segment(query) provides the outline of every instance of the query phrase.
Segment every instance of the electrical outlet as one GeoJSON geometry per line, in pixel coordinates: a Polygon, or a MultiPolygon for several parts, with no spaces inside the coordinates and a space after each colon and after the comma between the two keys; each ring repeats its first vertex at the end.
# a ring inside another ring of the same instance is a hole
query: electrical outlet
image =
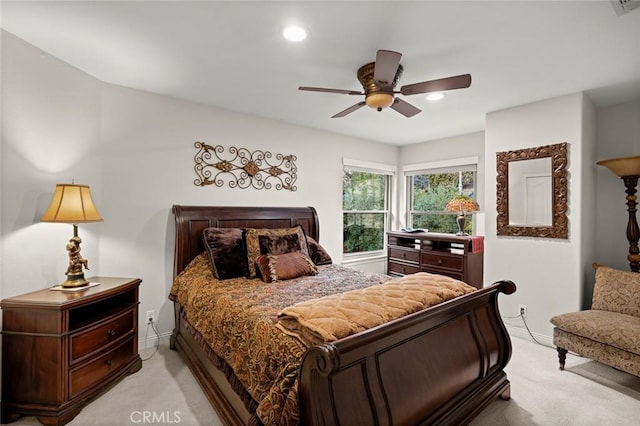
{"type": "Polygon", "coordinates": [[[524,318],[528,317],[527,316],[527,305],[520,304],[519,307],[519,315],[524,318]]]}
{"type": "Polygon", "coordinates": [[[155,310],[150,310],[146,312],[147,323],[155,323],[156,315],[156,314],[155,310]]]}

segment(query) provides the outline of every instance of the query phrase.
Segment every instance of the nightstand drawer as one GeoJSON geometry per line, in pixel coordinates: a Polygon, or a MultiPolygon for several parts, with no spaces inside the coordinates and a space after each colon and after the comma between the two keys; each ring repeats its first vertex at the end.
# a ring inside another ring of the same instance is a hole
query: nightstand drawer
{"type": "Polygon", "coordinates": [[[99,382],[128,362],[134,354],[134,342],[132,337],[120,346],[113,350],[86,364],[85,365],[70,372],[70,397],[73,397],[94,384],[99,382]]]}
{"type": "Polygon", "coordinates": [[[71,339],[70,362],[73,363],[85,356],[102,348],[120,339],[124,336],[134,332],[135,322],[134,310],[130,309],[122,315],[107,322],[97,327],[72,335],[71,339]]]}
{"type": "Polygon", "coordinates": [[[419,266],[409,265],[397,262],[389,261],[388,264],[388,273],[403,274],[401,275],[413,274],[419,272],[420,270],[419,266]]]}
{"type": "Polygon", "coordinates": [[[462,271],[463,267],[463,260],[462,256],[457,256],[441,254],[422,253],[422,265],[429,265],[437,267],[442,268],[452,269],[462,271]]]}
{"type": "Polygon", "coordinates": [[[417,250],[403,249],[401,248],[389,247],[389,259],[391,260],[396,259],[411,262],[419,263],[420,257],[420,252],[417,250]]]}

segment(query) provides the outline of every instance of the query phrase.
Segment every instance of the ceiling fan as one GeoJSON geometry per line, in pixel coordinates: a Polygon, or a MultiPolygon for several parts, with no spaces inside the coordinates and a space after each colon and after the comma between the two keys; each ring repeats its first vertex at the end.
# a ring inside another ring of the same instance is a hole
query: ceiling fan
{"type": "Polygon", "coordinates": [[[401,53],[387,50],[377,50],[376,61],[367,64],[360,67],[357,73],[357,77],[363,87],[363,91],[358,91],[304,86],[300,86],[298,90],[354,95],[365,95],[365,100],[357,103],[346,109],[332,116],[332,118],[343,117],[366,105],[379,111],[385,108],[389,107],[407,117],[411,117],[419,113],[420,109],[395,96],[396,94],[409,95],[443,91],[469,87],[471,83],[471,74],[466,74],[411,84],[402,86],[398,92],[394,89],[403,72],[403,67],[400,63],[401,53]]]}

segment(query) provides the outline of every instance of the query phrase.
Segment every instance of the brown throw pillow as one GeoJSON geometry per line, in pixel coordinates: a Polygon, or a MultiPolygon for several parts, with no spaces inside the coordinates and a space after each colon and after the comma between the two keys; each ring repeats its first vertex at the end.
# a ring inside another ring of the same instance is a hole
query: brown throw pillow
{"type": "Polygon", "coordinates": [[[298,233],[292,233],[294,234],[280,235],[258,235],[260,254],[283,254],[302,250],[298,233]]]}
{"type": "Polygon", "coordinates": [[[244,276],[248,276],[248,272],[243,237],[243,230],[239,228],[207,228],[203,230],[202,236],[209,258],[213,274],[218,279],[226,279],[244,276]]]}
{"type": "Polygon", "coordinates": [[[246,251],[246,257],[249,273],[249,277],[253,278],[257,276],[257,272],[255,267],[255,263],[258,256],[266,254],[272,254],[276,255],[291,252],[300,251],[308,256],[309,252],[304,231],[300,225],[290,228],[268,229],[246,228],[244,231],[244,239],[246,251]]]}
{"type": "Polygon", "coordinates": [[[326,250],[314,239],[308,236],[306,238],[308,243],[309,255],[311,259],[315,265],[322,265],[331,264],[332,260],[330,256],[326,250]]]}
{"type": "Polygon", "coordinates": [[[262,280],[267,283],[295,278],[308,275],[313,275],[317,274],[317,268],[308,256],[301,252],[292,252],[278,255],[268,254],[258,256],[255,263],[261,275],[262,280]]]}

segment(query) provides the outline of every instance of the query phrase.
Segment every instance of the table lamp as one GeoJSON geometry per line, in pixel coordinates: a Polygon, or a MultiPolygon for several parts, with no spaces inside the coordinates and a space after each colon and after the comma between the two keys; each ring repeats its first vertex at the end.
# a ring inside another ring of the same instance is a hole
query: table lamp
{"type": "Polygon", "coordinates": [[[465,212],[470,212],[479,211],[479,206],[477,202],[470,197],[465,195],[457,195],[449,201],[444,209],[449,212],[458,212],[456,219],[458,227],[458,231],[455,235],[469,235],[464,232],[464,230],[466,223],[466,219],[465,212]]]}
{"type": "Polygon", "coordinates": [[[83,268],[88,270],[88,260],[83,258],[80,253],[80,246],[81,240],[78,236],[78,223],[82,223],[103,221],[92,199],[89,186],[74,184],[57,184],[51,203],[41,219],[42,222],[50,222],[69,223],[73,224],[73,236],[66,246],[69,258],[69,264],[66,272],[67,278],[61,285],[69,288],[85,286],[90,283],[84,277],[83,268]]]}

